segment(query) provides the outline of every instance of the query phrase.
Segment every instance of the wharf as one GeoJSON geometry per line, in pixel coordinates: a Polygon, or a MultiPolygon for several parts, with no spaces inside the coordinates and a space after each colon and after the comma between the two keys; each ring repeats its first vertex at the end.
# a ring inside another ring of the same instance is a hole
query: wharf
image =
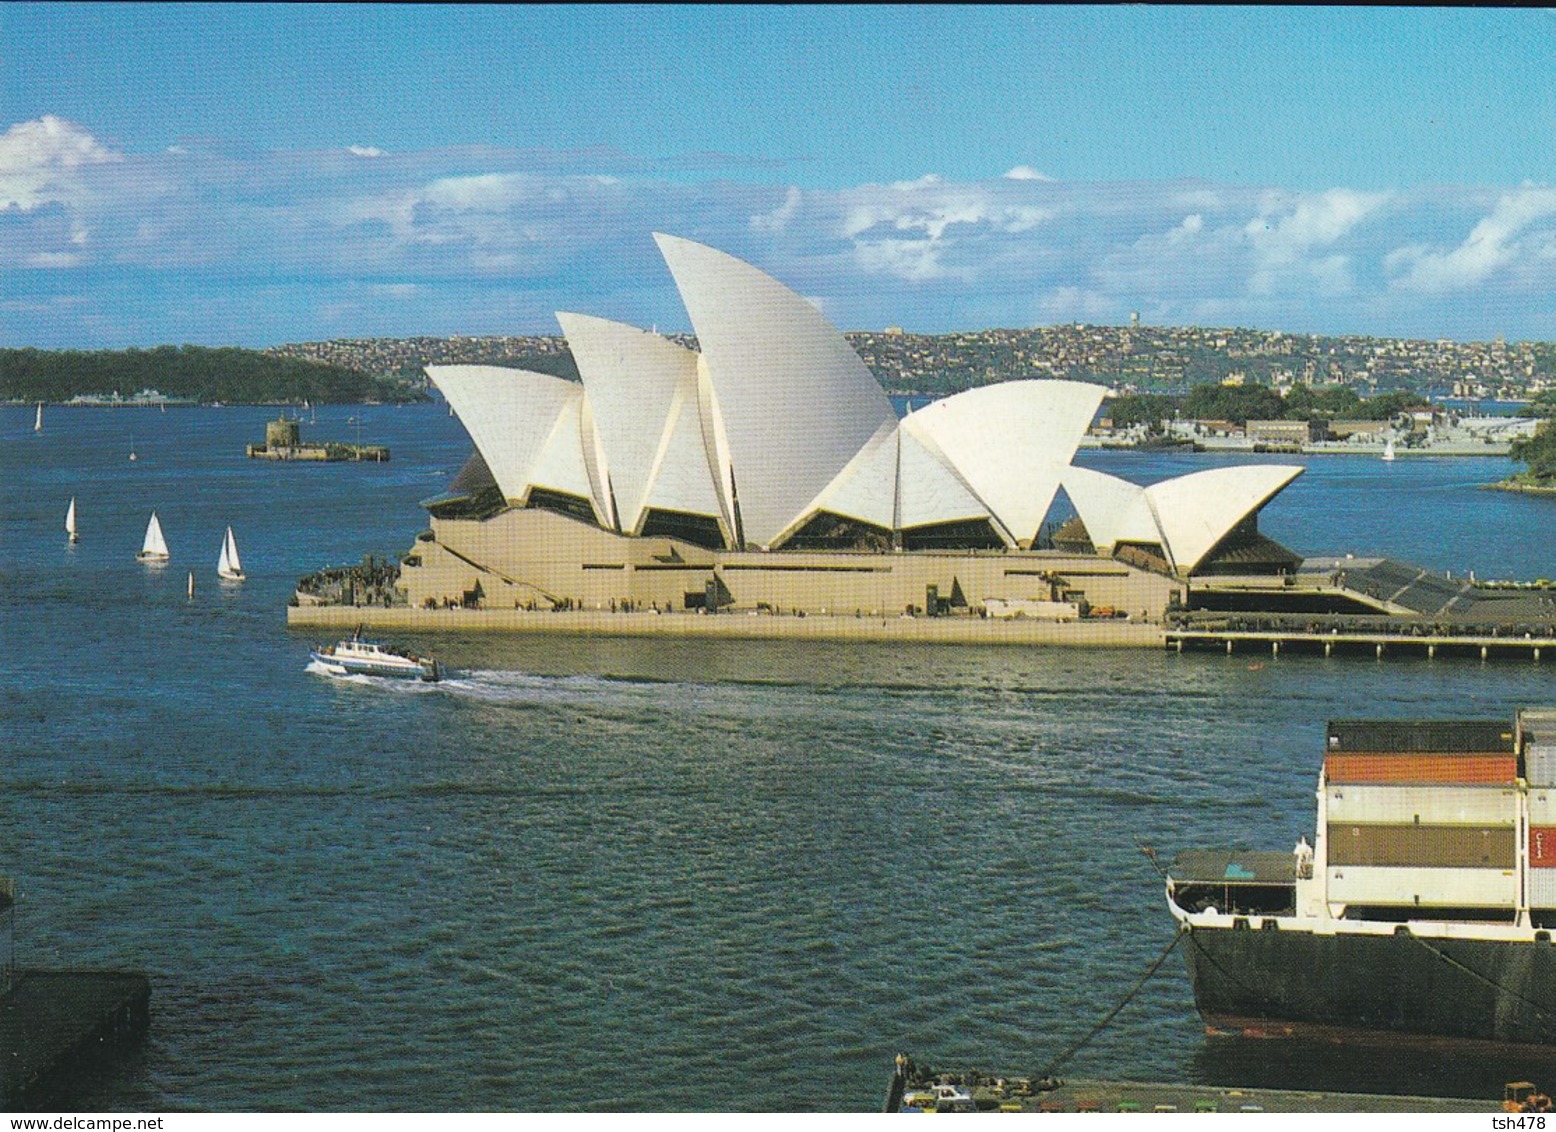
{"type": "MultiPolygon", "coordinates": [[[[1062,1113],[1134,1112],[1237,1113],[1482,1113],[1503,1111],[1500,1099],[1448,1098],[1205,1086],[1159,1083],[1076,1080],[1059,1082],[1054,1088],[1022,1090],[1020,1084],[963,1086],[972,1095],[972,1110],[983,1112],[1062,1113]]],[[[965,1101],[959,1106],[942,1107],[899,1104],[887,1111],[970,1111],[965,1101]]]]}
{"type": "Polygon", "coordinates": [[[52,1075],[115,1053],[140,1041],[149,1027],[150,984],[146,975],[137,972],[21,969],[16,972],[9,991],[0,998],[0,1101],[20,1104],[46,1088],[52,1075]]]}
{"type": "Polygon", "coordinates": [[[1277,657],[1284,651],[1319,653],[1327,657],[1336,653],[1372,655],[1378,659],[1396,656],[1503,658],[1515,658],[1540,662],[1543,656],[1556,656],[1556,637],[1527,635],[1519,636],[1476,633],[1423,633],[1417,634],[1359,631],[1308,631],[1277,629],[1171,628],[1164,633],[1166,647],[1181,653],[1189,649],[1223,651],[1228,655],[1262,653],[1277,657]]]}

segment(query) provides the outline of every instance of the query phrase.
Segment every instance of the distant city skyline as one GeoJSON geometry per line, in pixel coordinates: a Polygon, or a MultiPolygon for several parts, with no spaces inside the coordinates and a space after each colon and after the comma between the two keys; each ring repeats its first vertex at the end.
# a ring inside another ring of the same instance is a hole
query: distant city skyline
{"type": "Polygon", "coordinates": [[[1544,10],[1107,7],[562,7],[0,4],[0,346],[96,348],[182,343],[258,346],[337,338],[558,333],[553,311],[574,310],[680,333],[690,324],[649,234],[661,230],[726,249],[806,294],[844,331],[900,326],[917,333],[1088,323],[1243,327],[1299,333],[1468,340],[1556,340],[1555,14],[1544,10]]]}

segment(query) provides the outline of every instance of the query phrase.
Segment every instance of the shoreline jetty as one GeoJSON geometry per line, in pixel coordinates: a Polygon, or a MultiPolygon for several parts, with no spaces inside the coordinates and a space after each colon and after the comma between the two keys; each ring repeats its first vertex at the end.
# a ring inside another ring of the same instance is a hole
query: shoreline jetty
{"type": "Polygon", "coordinates": [[[351,461],[386,462],[391,458],[388,446],[354,444],[330,441],[303,441],[300,436],[300,421],[284,417],[267,423],[265,443],[248,445],[246,451],[248,458],[282,461],[325,462],[351,461]]]}

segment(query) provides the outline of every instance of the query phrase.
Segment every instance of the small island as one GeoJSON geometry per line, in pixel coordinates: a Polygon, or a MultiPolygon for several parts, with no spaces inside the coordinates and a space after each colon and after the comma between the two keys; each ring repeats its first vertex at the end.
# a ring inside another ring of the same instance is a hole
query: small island
{"type": "Polygon", "coordinates": [[[322,462],[351,461],[385,462],[391,457],[388,446],[352,444],[337,442],[302,442],[300,435],[300,420],[284,417],[267,423],[265,443],[247,445],[247,457],[267,460],[322,462]]]}

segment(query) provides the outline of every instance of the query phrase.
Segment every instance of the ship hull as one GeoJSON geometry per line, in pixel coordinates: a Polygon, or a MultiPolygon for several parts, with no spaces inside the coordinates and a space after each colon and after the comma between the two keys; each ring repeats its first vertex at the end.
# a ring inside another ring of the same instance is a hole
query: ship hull
{"type": "Polygon", "coordinates": [[[1199,1013],[1213,1029],[1269,1036],[1293,1035],[1466,1041],[1550,1047],[1556,1044],[1556,944],[1540,939],[1515,941],[1415,936],[1403,928],[1399,934],[1319,933],[1304,929],[1252,930],[1204,926],[1189,928],[1181,945],[1199,1013]]]}

